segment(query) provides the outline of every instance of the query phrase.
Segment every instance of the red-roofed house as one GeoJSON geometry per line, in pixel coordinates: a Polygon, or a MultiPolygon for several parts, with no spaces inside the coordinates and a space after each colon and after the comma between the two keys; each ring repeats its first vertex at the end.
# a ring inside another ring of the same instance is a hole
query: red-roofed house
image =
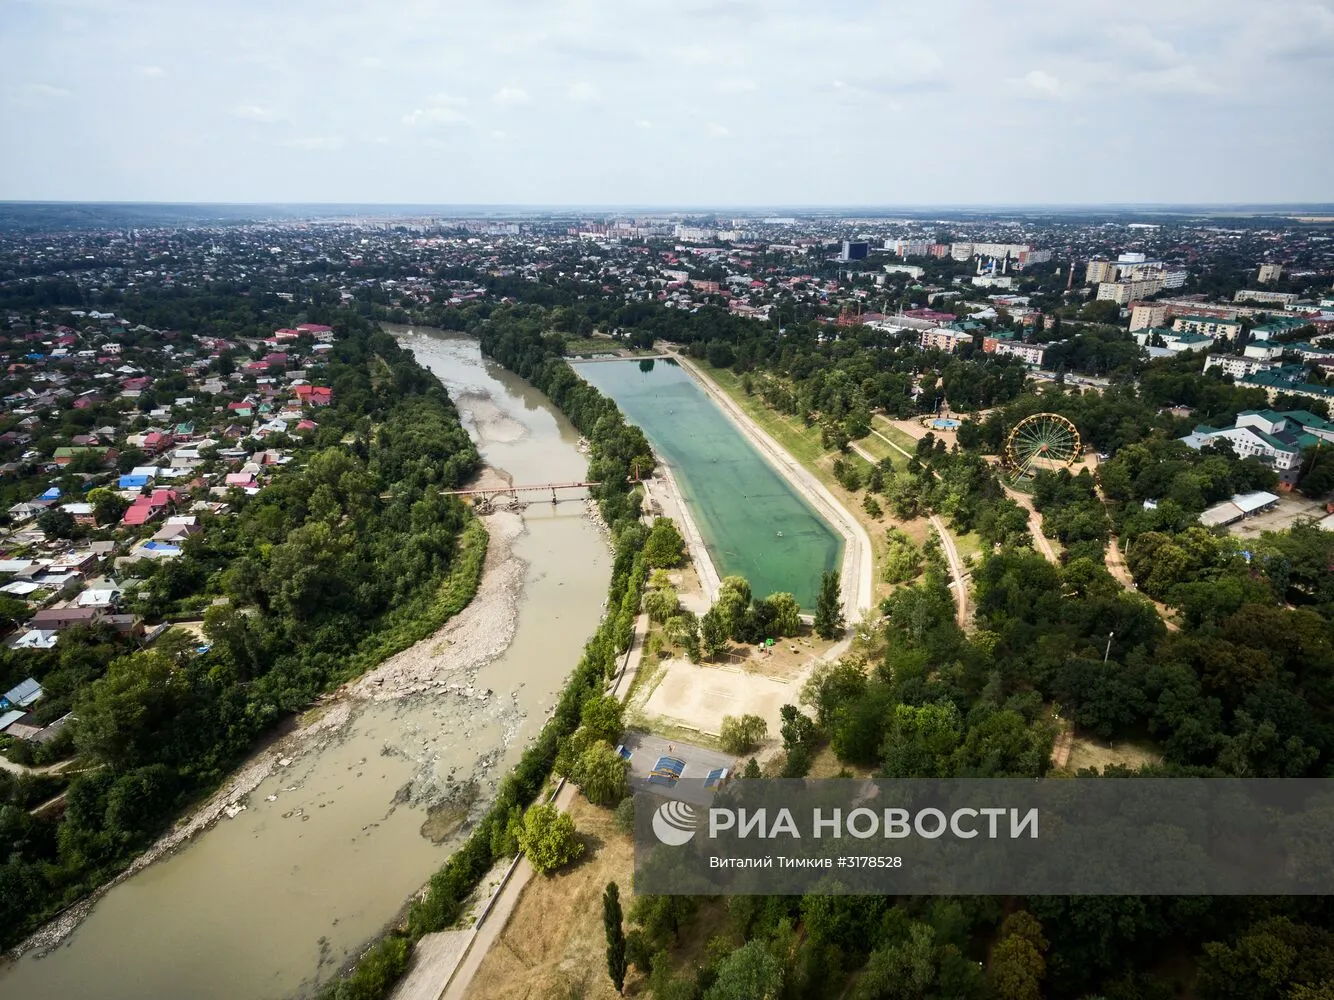
{"type": "Polygon", "coordinates": [[[304,405],[319,406],[326,406],[332,403],[332,389],[328,387],[305,385],[300,385],[293,388],[295,393],[304,405]]]}
{"type": "Polygon", "coordinates": [[[151,454],[157,454],[171,447],[174,442],[174,436],[170,433],[152,431],[143,436],[143,449],[151,454]]]}
{"type": "Polygon", "coordinates": [[[138,497],[126,511],[121,522],[127,525],[142,525],[168,509],[179,500],[177,491],[169,489],[154,489],[150,495],[138,497]]]}

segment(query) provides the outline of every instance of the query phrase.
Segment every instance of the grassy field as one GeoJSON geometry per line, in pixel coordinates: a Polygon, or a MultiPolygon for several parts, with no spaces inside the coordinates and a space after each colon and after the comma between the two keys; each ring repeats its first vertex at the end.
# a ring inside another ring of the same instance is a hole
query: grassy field
{"type": "Polygon", "coordinates": [[[874,414],[872,418],[872,428],[910,454],[914,453],[917,443],[916,439],[892,424],[884,415],[874,414]]]}
{"type": "Polygon", "coordinates": [[[888,458],[899,463],[905,461],[904,457],[891,446],[882,439],[873,434],[871,434],[858,440],[856,444],[872,455],[879,461],[888,458]]]}

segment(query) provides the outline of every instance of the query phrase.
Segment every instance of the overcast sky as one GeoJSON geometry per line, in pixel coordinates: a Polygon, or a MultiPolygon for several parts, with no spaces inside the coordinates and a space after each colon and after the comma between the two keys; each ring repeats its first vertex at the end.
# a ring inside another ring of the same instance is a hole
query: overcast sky
{"type": "Polygon", "coordinates": [[[1088,4],[1059,0],[880,2],[871,0],[149,0],[0,0],[0,199],[560,204],[765,205],[1334,201],[1334,0],[1158,0],[1143,4],[1088,4]]]}

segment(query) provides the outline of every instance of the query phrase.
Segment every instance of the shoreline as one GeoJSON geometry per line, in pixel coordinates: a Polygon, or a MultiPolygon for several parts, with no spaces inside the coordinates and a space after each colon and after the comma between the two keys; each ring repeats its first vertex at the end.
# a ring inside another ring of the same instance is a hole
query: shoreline
{"type": "Polygon", "coordinates": [[[721,583],[720,576],[670,466],[658,456],[658,465],[662,475],[662,485],[665,496],[658,497],[649,487],[658,485],[657,477],[642,484],[648,497],[658,503],[663,510],[662,516],[671,517],[679,527],[686,543],[689,556],[696,570],[706,604],[711,606],[716,599],[721,583]]]}
{"type": "MultiPolygon", "coordinates": [[[[286,723],[295,728],[265,740],[243,760],[219,788],[181,817],[120,873],[56,915],[0,957],[12,962],[33,951],[39,959],[62,945],[108,892],[152,865],[185,849],[222,819],[236,816],[259,784],[306,753],[319,750],[324,740],[340,736],[364,707],[426,694],[476,698],[469,676],[505,652],[516,633],[526,565],[513,551],[514,542],[527,530],[521,515],[500,510],[487,518],[488,547],[477,592],[466,607],[429,636],[391,656],[363,674],[320,696],[305,712],[286,723]],[[462,674],[465,684],[450,683],[462,674]]],[[[506,481],[498,471],[485,466],[477,480],[501,485],[506,481]]]]}
{"type": "Polygon", "coordinates": [[[757,424],[691,360],[686,358],[674,344],[670,351],[678,362],[766,460],[844,539],[844,550],[840,570],[840,580],[845,611],[850,627],[854,619],[869,612],[873,604],[873,547],[865,528],[842,505],[822,483],[757,424]]]}

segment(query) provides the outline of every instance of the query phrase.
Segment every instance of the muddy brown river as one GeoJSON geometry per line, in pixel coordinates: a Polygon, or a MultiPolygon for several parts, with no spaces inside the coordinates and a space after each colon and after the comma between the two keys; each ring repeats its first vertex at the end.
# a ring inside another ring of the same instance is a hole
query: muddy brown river
{"type": "MultiPolygon", "coordinates": [[[[522,562],[513,639],[501,655],[475,669],[450,673],[448,648],[431,650],[454,686],[391,700],[353,701],[349,723],[310,740],[244,799],[245,810],[220,821],[173,855],[140,871],[108,892],[63,943],[44,957],[26,956],[0,972],[0,996],[132,1000],[148,997],[187,1000],[288,997],[308,993],[386,925],[448,855],[460,834],[432,842],[431,806],[469,800],[475,817],[542,723],[599,618],[610,568],[608,545],[580,502],[528,506],[511,550],[522,562]]],[[[447,386],[488,465],[518,483],[581,480],[587,460],[576,448],[577,433],[540,393],[482,357],[475,341],[427,329],[390,328],[447,386]]],[[[496,622],[513,617],[513,601],[495,607],[496,622]]]]}

